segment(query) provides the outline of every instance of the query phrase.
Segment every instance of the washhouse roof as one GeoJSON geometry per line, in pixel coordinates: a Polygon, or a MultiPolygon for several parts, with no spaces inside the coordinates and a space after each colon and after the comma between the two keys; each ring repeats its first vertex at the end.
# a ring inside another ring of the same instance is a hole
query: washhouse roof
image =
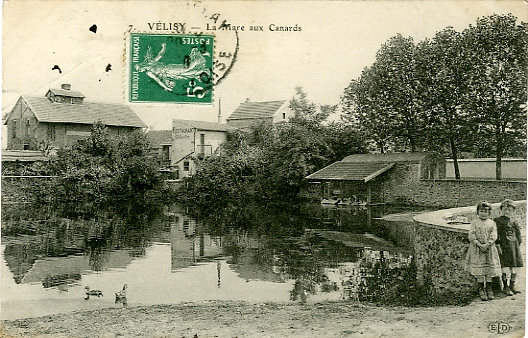
{"type": "Polygon", "coordinates": [[[356,181],[368,182],[393,167],[395,163],[362,163],[338,161],[306,177],[308,180],[333,180],[356,181]]]}

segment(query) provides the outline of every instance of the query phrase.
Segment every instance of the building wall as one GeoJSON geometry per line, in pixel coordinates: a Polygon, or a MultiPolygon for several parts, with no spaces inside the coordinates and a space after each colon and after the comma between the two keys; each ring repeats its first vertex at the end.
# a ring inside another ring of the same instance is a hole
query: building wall
{"type": "Polygon", "coordinates": [[[173,132],[172,136],[173,140],[171,159],[171,167],[178,169],[179,174],[179,178],[182,178],[193,175],[196,171],[197,162],[202,158],[208,157],[215,153],[221,144],[226,141],[226,137],[227,133],[224,131],[213,131],[201,130],[174,122],[173,125],[173,132]],[[205,135],[204,145],[202,146],[200,139],[201,134],[205,135]],[[190,163],[187,171],[185,165],[186,160],[190,163]],[[204,149],[204,156],[201,157],[202,149],[204,149]]]}
{"type": "MultiPolygon", "coordinates": [[[[481,159],[460,159],[458,162],[461,178],[489,178],[493,179],[497,176],[495,175],[496,165],[496,159],[483,158],[481,159]]],[[[502,159],[502,178],[507,179],[522,179],[526,180],[527,176],[527,163],[526,159],[502,159]]],[[[446,168],[447,170],[446,177],[451,178],[455,178],[454,169],[454,163],[452,159],[448,159],[446,168]]]]}
{"type": "Polygon", "coordinates": [[[253,119],[248,119],[226,120],[227,125],[229,125],[236,128],[243,129],[248,129],[252,126],[262,122],[266,122],[273,123],[273,118],[265,118],[257,119],[251,118],[253,119]]]}
{"type": "Polygon", "coordinates": [[[34,114],[21,99],[19,99],[12,110],[8,123],[8,149],[21,150],[25,149],[30,150],[36,149],[35,131],[37,127],[38,122],[34,114]]]}
{"type": "MultiPolygon", "coordinates": [[[[461,216],[465,217],[470,221],[476,217],[476,206],[442,210],[415,216],[415,234],[414,243],[415,259],[417,266],[417,277],[419,282],[430,286],[433,293],[437,294],[475,291],[475,281],[465,269],[465,259],[469,244],[468,235],[469,224],[450,225],[446,222],[452,217],[461,216]]],[[[526,230],[526,200],[517,201],[517,209],[514,217],[519,221],[523,238],[526,230]]],[[[499,203],[493,205],[492,218],[498,217],[500,213],[499,203]]]]}
{"type": "Polygon", "coordinates": [[[385,202],[391,204],[403,204],[438,207],[457,207],[471,205],[475,204],[478,200],[487,200],[491,202],[498,202],[506,198],[517,200],[522,200],[526,199],[526,182],[499,181],[481,180],[462,180],[446,179],[444,180],[423,180],[415,182],[408,181],[404,184],[399,185],[385,186],[384,191],[385,202]]]}
{"type": "Polygon", "coordinates": [[[282,106],[273,116],[273,123],[283,122],[287,121],[296,114],[289,108],[289,103],[286,103],[288,104],[282,106]]]}

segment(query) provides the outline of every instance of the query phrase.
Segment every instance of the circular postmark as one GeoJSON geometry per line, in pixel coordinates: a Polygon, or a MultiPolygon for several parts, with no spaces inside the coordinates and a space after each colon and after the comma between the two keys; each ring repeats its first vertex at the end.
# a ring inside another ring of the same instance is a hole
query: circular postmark
{"type": "Polygon", "coordinates": [[[239,48],[239,35],[237,30],[232,30],[228,19],[222,13],[208,13],[205,7],[202,12],[204,21],[202,23],[199,27],[191,26],[190,29],[201,28],[197,34],[213,34],[215,37],[214,59],[212,73],[212,79],[213,85],[218,85],[230,72],[236,62],[239,48]]]}

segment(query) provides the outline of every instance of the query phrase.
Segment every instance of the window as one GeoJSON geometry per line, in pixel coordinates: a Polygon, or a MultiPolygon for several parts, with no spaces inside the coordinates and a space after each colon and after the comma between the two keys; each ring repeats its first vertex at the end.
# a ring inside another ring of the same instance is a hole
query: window
{"type": "Polygon", "coordinates": [[[184,161],[183,164],[183,170],[185,171],[189,171],[189,167],[190,165],[189,161],[184,161]]]}
{"type": "Polygon", "coordinates": [[[200,148],[199,152],[202,154],[204,154],[205,150],[205,134],[200,134],[200,148]]]}
{"type": "Polygon", "coordinates": [[[16,138],[17,136],[17,120],[15,120],[17,119],[13,120],[12,125],[12,138],[16,138]]]}
{"type": "Polygon", "coordinates": [[[163,145],[162,152],[162,160],[166,161],[170,160],[170,146],[168,145],[163,145]]]}
{"type": "Polygon", "coordinates": [[[282,115],[282,119],[285,120],[286,118],[286,113],[283,112],[282,115]]]}
{"type": "Polygon", "coordinates": [[[24,135],[26,138],[29,137],[30,131],[30,123],[29,119],[26,119],[25,122],[25,133],[24,135]]]}
{"type": "Polygon", "coordinates": [[[51,124],[47,124],[47,139],[50,141],[55,141],[56,136],[55,131],[55,125],[51,124]]]}

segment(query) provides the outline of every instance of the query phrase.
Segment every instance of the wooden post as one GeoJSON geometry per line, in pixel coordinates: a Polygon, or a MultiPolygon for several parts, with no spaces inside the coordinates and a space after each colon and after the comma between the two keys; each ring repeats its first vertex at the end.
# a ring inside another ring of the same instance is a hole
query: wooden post
{"type": "Polygon", "coordinates": [[[371,204],[371,184],[369,183],[367,183],[367,205],[370,206],[371,204]]]}

